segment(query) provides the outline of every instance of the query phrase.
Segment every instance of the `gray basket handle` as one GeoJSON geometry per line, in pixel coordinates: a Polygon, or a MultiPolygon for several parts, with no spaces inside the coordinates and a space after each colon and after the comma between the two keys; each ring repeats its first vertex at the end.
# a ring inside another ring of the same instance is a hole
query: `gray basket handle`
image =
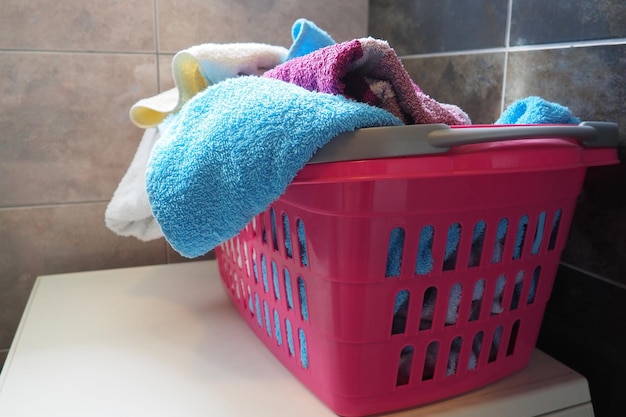
{"type": "Polygon", "coordinates": [[[578,140],[584,147],[617,147],[619,143],[619,132],[617,124],[609,122],[583,122],[578,125],[514,125],[487,127],[455,128],[442,124],[406,125],[387,127],[364,128],[339,135],[317,151],[309,163],[333,162],[406,156],[435,154],[447,152],[453,146],[510,140],[556,138],[578,140]]]}

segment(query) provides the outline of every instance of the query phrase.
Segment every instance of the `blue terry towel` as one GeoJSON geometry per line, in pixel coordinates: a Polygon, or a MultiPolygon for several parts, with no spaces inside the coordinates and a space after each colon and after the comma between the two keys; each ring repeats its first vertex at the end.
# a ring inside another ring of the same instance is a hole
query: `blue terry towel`
{"type": "Polygon", "coordinates": [[[576,124],[580,123],[580,119],[574,116],[568,108],[556,103],[548,101],[540,97],[535,96],[531,96],[517,100],[507,107],[500,117],[494,124],[576,124]]]}
{"type": "Polygon", "coordinates": [[[341,133],[363,127],[400,125],[400,120],[383,109],[350,100],[342,96],[311,92],[293,84],[278,80],[251,76],[245,76],[227,80],[209,87],[186,103],[179,113],[168,117],[166,130],[153,149],[146,172],[147,191],[152,211],[166,238],[173,248],[185,257],[195,257],[206,253],[217,245],[234,236],[257,214],[264,210],[281,195],[300,169],[307,163],[317,149],[341,133]]]}
{"type": "Polygon", "coordinates": [[[332,45],[336,43],[330,35],[312,22],[302,18],[295,21],[292,27],[292,36],[293,42],[288,52],[286,60],[288,60],[302,56],[319,49],[332,45]]]}

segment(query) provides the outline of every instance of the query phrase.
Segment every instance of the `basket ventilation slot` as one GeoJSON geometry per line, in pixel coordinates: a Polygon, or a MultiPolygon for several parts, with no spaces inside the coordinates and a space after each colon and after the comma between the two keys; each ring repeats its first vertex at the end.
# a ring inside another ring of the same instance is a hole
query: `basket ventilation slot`
{"type": "Polygon", "coordinates": [[[444,261],[443,266],[444,271],[454,270],[456,265],[456,261],[458,253],[458,249],[461,235],[461,226],[459,223],[455,223],[450,226],[448,230],[444,261]]]}
{"type": "Polygon", "coordinates": [[[483,248],[486,230],[486,222],[483,220],[478,221],[474,228],[472,244],[470,251],[470,255],[468,263],[468,267],[474,267],[479,266],[483,248]]]}
{"type": "Polygon", "coordinates": [[[422,375],[422,381],[431,380],[434,376],[435,366],[436,366],[439,349],[439,342],[435,341],[429,344],[426,351],[426,356],[424,362],[423,370],[422,375]]]}
{"type": "Polygon", "coordinates": [[[270,210],[271,232],[272,239],[272,243],[274,250],[278,250],[278,245],[277,228],[275,211],[272,207],[270,210]]]}
{"type": "MultiPolygon", "coordinates": [[[[514,311],[519,309],[521,299],[525,286],[528,286],[526,297],[526,305],[531,305],[535,302],[541,271],[541,266],[537,266],[534,270],[530,283],[525,283],[525,273],[522,269],[516,274],[514,282],[508,280],[507,276],[503,274],[498,277],[492,290],[490,289],[488,311],[481,312],[485,295],[486,283],[484,278],[479,280],[474,284],[472,293],[464,291],[462,283],[456,283],[452,285],[448,294],[446,311],[443,326],[452,326],[457,324],[460,316],[460,307],[464,297],[471,297],[467,322],[477,321],[483,313],[493,317],[508,311],[514,311]],[[509,285],[513,285],[510,302],[504,299],[509,285]]],[[[403,334],[412,329],[407,329],[408,317],[412,298],[409,289],[404,289],[397,292],[394,299],[393,314],[391,325],[391,335],[403,334]]],[[[419,326],[419,331],[429,330],[433,328],[435,320],[440,323],[441,318],[435,318],[436,303],[444,301],[438,299],[438,289],[434,285],[424,290],[421,306],[421,312],[419,326]]],[[[303,285],[299,281],[299,286],[303,285]]]]}
{"type": "Polygon", "coordinates": [[[290,259],[293,258],[293,249],[291,239],[289,220],[287,213],[283,212],[282,216],[283,224],[284,243],[286,256],[290,259]]]}
{"type": "Polygon", "coordinates": [[[272,276],[274,295],[276,301],[280,301],[280,296],[279,281],[277,265],[275,261],[272,261],[272,276]]]}
{"type": "Polygon", "coordinates": [[[421,314],[419,330],[428,330],[432,328],[432,324],[435,307],[437,299],[437,287],[429,287],[424,293],[421,314]]]}
{"type": "Polygon", "coordinates": [[[410,294],[408,290],[402,290],[397,293],[395,300],[391,334],[400,334],[405,332],[406,328],[406,323],[408,308],[410,301],[410,294]]]}
{"type": "Polygon", "coordinates": [[[497,358],[499,348],[501,340],[503,328],[503,326],[502,325],[497,327],[493,334],[492,341],[490,348],[489,356],[488,361],[489,363],[494,362],[497,358]]]}
{"type": "Polygon", "coordinates": [[[462,340],[461,336],[457,336],[451,343],[448,359],[446,374],[448,376],[456,374],[457,372],[462,344],[462,340]]]}
{"type": "Polygon", "coordinates": [[[298,276],[298,290],[300,305],[300,310],[301,316],[303,320],[308,320],[309,316],[307,296],[305,283],[302,277],[298,276]]]}
{"type": "Polygon", "coordinates": [[[253,270],[253,274],[255,282],[256,283],[258,284],[259,280],[258,278],[257,259],[256,251],[253,247],[252,254],[253,270]]]}
{"type": "Polygon", "coordinates": [[[287,317],[285,320],[285,329],[287,341],[289,357],[294,355],[294,348],[293,335],[292,328],[290,320],[287,317]]]}
{"type": "Polygon", "coordinates": [[[280,322],[280,317],[278,312],[275,308],[274,311],[274,321],[275,337],[277,342],[279,346],[282,346],[283,342],[281,329],[280,322]]]}
{"type": "Polygon", "coordinates": [[[267,265],[266,258],[264,254],[261,254],[261,269],[263,284],[263,288],[265,293],[269,293],[269,286],[267,272],[267,265]]]}
{"type": "Polygon", "coordinates": [[[405,228],[397,227],[391,231],[388,245],[387,258],[385,277],[397,277],[400,275],[405,236],[405,228]]]}
{"type": "Polygon", "coordinates": [[[284,268],[284,280],[287,306],[289,310],[293,310],[293,296],[291,282],[291,277],[288,269],[284,268]]]}
{"type": "Polygon", "coordinates": [[[533,244],[531,252],[532,255],[536,255],[539,251],[543,237],[545,225],[546,213],[545,211],[540,213],[537,224],[533,241],[533,244]]]}
{"type": "Polygon", "coordinates": [[[502,261],[502,254],[504,250],[504,246],[508,229],[508,218],[502,218],[498,223],[496,234],[496,240],[494,246],[492,257],[492,263],[497,263],[502,261]]]}
{"type": "Polygon", "coordinates": [[[308,266],[309,262],[307,249],[306,236],[305,227],[303,222],[301,219],[297,219],[297,230],[301,265],[304,266],[308,266]]]}
{"type": "Polygon", "coordinates": [[[255,293],[255,308],[257,319],[257,320],[259,327],[262,327],[263,326],[262,321],[261,310],[260,306],[260,302],[259,298],[258,293],[255,293]]]}
{"type": "Polygon", "coordinates": [[[432,254],[432,249],[434,233],[434,228],[432,225],[428,225],[423,227],[420,233],[420,236],[415,271],[415,274],[420,275],[426,275],[432,271],[434,262],[432,254]]]}
{"type": "Polygon", "coordinates": [[[308,352],[307,350],[306,337],[305,333],[303,329],[299,328],[298,331],[300,347],[300,361],[303,368],[307,369],[309,366],[308,352]]]}
{"type": "MultiPolygon", "coordinates": [[[[494,229],[495,237],[491,254],[491,264],[502,263],[509,233],[514,240],[511,256],[513,260],[522,259],[525,245],[531,245],[530,254],[535,256],[540,252],[544,239],[547,214],[545,210],[537,215],[533,236],[529,236],[530,216],[525,214],[517,221],[515,230],[509,230],[510,219],[506,217],[500,219],[494,229]]],[[[390,232],[388,240],[385,269],[385,277],[390,278],[403,276],[402,265],[405,253],[406,243],[410,236],[406,229],[402,227],[395,227],[390,232]]],[[[433,244],[436,230],[433,225],[426,225],[419,231],[419,239],[415,261],[414,274],[422,276],[432,273],[435,262],[433,255],[433,244]]],[[[458,222],[448,225],[442,264],[442,271],[456,270],[461,247],[461,239],[463,232],[463,226],[458,222]]],[[[488,227],[486,220],[478,220],[473,227],[471,241],[467,263],[468,268],[480,266],[484,250],[488,227]]],[[[554,249],[561,216],[561,208],[555,212],[548,250],[554,249]]]]}
{"type": "MultiPolygon", "coordinates": [[[[281,327],[281,318],[277,309],[272,310],[273,315],[270,315],[270,308],[268,302],[263,300],[261,305],[261,300],[258,293],[254,292],[254,300],[251,293],[248,298],[248,306],[252,316],[256,315],[257,322],[259,327],[264,330],[268,337],[275,339],[278,346],[284,346],[283,334],[286,341],[287,352],[291,357],[295,356],[295,349],[293,328],[290,320],[285,317],[284,324],[284,333],[281,327]]],[[[299,344],[298,343],[300,364],[305,370],[310,366],[307,347],[306,334],[303,328],[298,328],[297,336],[299,344]]],[[[306,315],[308,320],[308,313],[305,308],[306,315]]]]}
{"type": "Polygon", "coordinates": [[[408,384],[412,366],[413,360],[413,355],[414,351],[413,346],[407,346],[402,349],[399,360],[398,372],[396,382],[396,386],[400,386],[408,384]]]}
{"type": "Polygon", "coordinates": [[[550,238],[549,243],[548,250],[553,250],[555,247],[562,215],[562,211],[560,208],[555,214],[555,215],[552,226],[550,238]]]}

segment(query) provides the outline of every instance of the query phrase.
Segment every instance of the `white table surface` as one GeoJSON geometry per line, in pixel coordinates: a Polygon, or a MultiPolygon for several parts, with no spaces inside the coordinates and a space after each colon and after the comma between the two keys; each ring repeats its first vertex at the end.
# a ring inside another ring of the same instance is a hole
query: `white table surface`
{"type": "MultiPolygon", "coordinates": [[[[193,417],[197,416],[242,417],[322,417],[335,415],[313,396],[263,347],[230,304],[220,282],[215,260],[189,263],[42,276],[36,282],[0,378],[0,416],[5,417],[193,417]]],[[[422,416],[450,417],[491,416],[521,417],[536,416],[563,410],[551,415],[592,416],[588,386],[584,378],[536,349],[529,366],[516,374],[474,392],[445,401],[392,414],[397,417],[422,416]]]]}

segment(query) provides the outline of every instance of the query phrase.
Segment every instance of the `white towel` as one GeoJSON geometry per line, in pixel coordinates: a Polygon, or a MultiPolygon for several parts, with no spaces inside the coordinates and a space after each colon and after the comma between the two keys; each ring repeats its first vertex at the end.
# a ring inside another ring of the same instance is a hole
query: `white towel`
{"type": "Polygon", "coordinates": [[[139,127],[146,128],[158,125],[171,113],[177,112],[183,104],[208,86],[241,75],[261,75],[266,71],[285,61],[289,51],[284,47],[258,43],[244,43],[216,44],[208,43],[190,47],[177,53],[174,57],[172,63],[172,71],[176,88],[148,98],[141,99],[131,107],[129,114],[131,121],[139,127]]]}
{"type": "Polygon", "coordinates": [[[105,212],[105,223],[108,228],[117,234],[123,236],[133,236],[143,241],[148,241],[164,237],[161,229],[153,216],[147,195],[145,173],[150,154],[154,145],[160,137],[159,128],[153,127],[145,130],[144,134],[129,168],[120,182],[105,212]]]}

